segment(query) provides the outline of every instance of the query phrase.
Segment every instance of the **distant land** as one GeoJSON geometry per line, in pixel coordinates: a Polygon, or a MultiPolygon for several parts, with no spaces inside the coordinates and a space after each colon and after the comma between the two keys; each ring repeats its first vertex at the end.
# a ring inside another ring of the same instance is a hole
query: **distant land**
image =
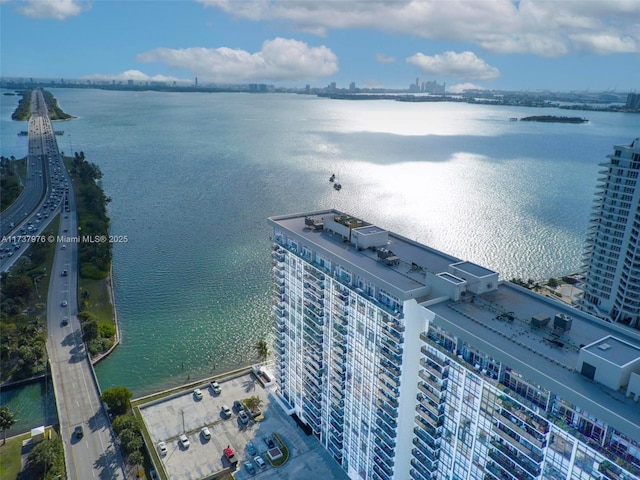
{"type": "Polygon", "coordinates": [[[589,121],[585,118],[577,117],[555,116],[547,115],[542,116],[530,116],[521,118],[520,121],[546,122],[549,123],[586,123],[589,121]]]}
{"type": "Polygon", "coordinates": [[[174,82],[129,81],[58,80],[49,80],[2,78],[0,82],[0,88],[17,90],[32,89],[36,87],[51,88],[74,88],[131,91],[188,92],[217,93],[221,92],[262,94],[273,93],[291,93],[313,95],[339,100],[392,100],[404,102],[456,102],[478,104],[526,107],[556,108],[572,110],[635,113],[640,113],[640,94],[623,92],[572,92],[534,91],[468,90],[462,93],[446,93],[442,85],[442,91],[435,93],[417,91],[415,87],[410,89],[356,88],[354,83],[348,88],[338,88],[334,82],[325,87],[312,87],[308,85],[302,88],[288,87],[277,87],[265,84],[236,84],[214,85],[182,84],[174,82]]]}

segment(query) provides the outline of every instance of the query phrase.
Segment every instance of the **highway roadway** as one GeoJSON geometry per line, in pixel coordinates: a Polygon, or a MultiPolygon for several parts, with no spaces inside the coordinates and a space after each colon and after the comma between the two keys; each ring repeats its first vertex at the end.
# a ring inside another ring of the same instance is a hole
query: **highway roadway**
{"type": "MultiPolygon", "coordinates": [[[[23,190],[10,217],[1,216],[0,230],[25,238],[39,235],[56,214],[60,214],[60,223],[57,235],[47,302],[47,347],[62,439],[64,444],[67,480],[114,479],[125,479],[124,464],[120,451],[116,448],[115,437],[100,399],[98,383],[83,342],[77,307],[78,275],[78,242],[74,240],[78,231],[76,205],[71,180],[62,161],[41,92],[35,91],[33,114],[29,122],[29,155],[30,175],[35,175],[27,196],[23,190]],[[74,433],[77,426],[83,426],[82,438],[74,433]],[[33,189],[39,185],[40,194],[33,189]],[[5,223],[16,223],[8,228],[5,223]]],[[[0,244],[6,254],[8,245],[11,256],[5,255],[0,264],[2,271],[6,271],[27,248],[28,242],[7,242],[0,244]],[[21,246],[16,249],[14,243],[21,246]]]]}

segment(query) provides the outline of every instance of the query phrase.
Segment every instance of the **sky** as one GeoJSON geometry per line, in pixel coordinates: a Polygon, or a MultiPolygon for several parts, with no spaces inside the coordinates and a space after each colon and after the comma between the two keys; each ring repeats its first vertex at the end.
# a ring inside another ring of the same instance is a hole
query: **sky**
{"type": "Polygon", "coordinates": [[[263,83],[289,87],[323,87],[334,81],[339,88],[348,88],[352,81],[359,87],[406,88],[417,80],[446,83],[449,93],[471,88],[502,90],[603,91],[640,92],[640,0],[183,0],[0,0],[0,76],[7,78],[172,81],[205,84],[263,83]]]}

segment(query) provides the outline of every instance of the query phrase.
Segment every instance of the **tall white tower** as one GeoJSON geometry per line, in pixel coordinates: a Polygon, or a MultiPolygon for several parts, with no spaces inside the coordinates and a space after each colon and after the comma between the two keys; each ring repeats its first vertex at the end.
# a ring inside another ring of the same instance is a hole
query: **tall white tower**
{"type": "Polygon", "coordinates": [[[582,308],[595,314],[615,322],[621,322],[637,328],[640,327],[640,246],[640,188],[638,184],[638,175],[640,171],[640,139],[636,138],[630,145],[615,145],[613,154],[606,156],[610,160],[600,165],[606,168],[601,171],[586,244],[584,258],[585,287],[582,308]]]}

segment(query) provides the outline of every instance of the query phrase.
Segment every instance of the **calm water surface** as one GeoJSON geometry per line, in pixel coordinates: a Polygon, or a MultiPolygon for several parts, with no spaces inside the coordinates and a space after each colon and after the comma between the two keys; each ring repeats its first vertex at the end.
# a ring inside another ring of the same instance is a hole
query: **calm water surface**
{"type": "MultiPolygon", "coordinates": [[[[128,243],[114,245],[114,280],[122,343],[113,356],[96,367],[102,389],[124,384],[138,395],[254,362],[251,344],[269,333],[270,292],[270,236],[266,216],[335,207],[454,255],[498,270],[504,280],[515,276],[537,279],[577,271],[599,169],[615,143],[627,143],[640,134],[640,115],[581,112],[591,121],[583,125],[512,122],[508,119],[540,113],[533,109],[445,103],[405,103],[389,101],[337,101],[309,96],[135,92],[54,89],[53,93],[64,110],[80,118],[55,126],[67,132],[57,140],[62,151],[82,151],[104,171],[103,187],[112,200],[109,207],[113,235],[128,235],[128,243]],[[327,179],[334,172],[343,189],[335,192],[327,179]]],[[[22,156],[26,147],[15,133],[25,127],[7,119],[12,110],[2,105],[2,154],[22,156]],[[8,124],[16,131],[7,135],[8,124]]],[[[545,109],[544,114],[571,115],[565,110],[545,109]]]]}

